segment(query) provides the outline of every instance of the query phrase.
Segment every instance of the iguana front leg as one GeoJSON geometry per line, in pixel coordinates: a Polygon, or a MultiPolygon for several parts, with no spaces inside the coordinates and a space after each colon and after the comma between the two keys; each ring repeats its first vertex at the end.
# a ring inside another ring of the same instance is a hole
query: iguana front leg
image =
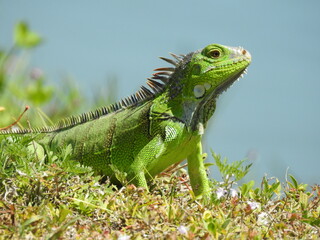
{"type": "MultiPolygon", "coordinates": [[[[151,141],[140,150],[131,166],[130,167],[129,179],[132,179],[128,182],[135,184],[134,185],[138,187],[143,187],[147,189],[148,191],[147,179],[149,179],[153,177],[153,175],[149,172],[150,166],[151,163],[155,161],[158,157],[162,155],[165,149],[160,135],[156,135],[151,141]]],[[[161,163],[155,163],[158,165],[161,163]]]]}
{"type": "Polygon", "coordinates": [[[142,187],[146,189],[148,192],[149,190],[147,183],[145,174],[143,170],[141,169],[139,170],[133,171],[132,174],[133,175],[135,176],[129,181],[129,184],[133,184],[137,187],[142,187]]]}
{"type": "Polygon", "coordinates": [[[195,150],[189,155],[187,159],[188,161],[188,171],[192,188],[194,192],[195,196],[205,195],[209,194],[210,187],[209,186],[209,182],[203,161],[204,161],[202,151],[202,145],[200,139],[199,141],[196,145],[195,150]]]}

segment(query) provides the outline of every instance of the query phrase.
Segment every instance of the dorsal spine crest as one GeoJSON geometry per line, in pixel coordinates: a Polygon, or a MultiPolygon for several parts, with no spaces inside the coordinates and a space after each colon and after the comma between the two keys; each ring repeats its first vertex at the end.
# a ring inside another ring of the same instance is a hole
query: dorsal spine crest
{"type": "Polygon", "coordinates": [[[171,82],[172,76],[178,69],[182,62],[185,62],[186,58],[189,59],[191,58],[187,57],[193,54],[184,55],[178,55],[171,53],[169,54],[175,58],[175,60],[162,57],[158,57],[161,59],[173,65],[175,67],[165,67],[154,69],[155,73],[149,79],[148,77],[146,82],[149,87],[141,86],[139,90],[135,93],[115,103],[111,104],[107,106],[101,107],[93,111],[87,112],[76,116],[72,116],[62,119],[52,126],[47,127],[6,130],[2,131],[2,133],[10,134],[11,133],[21,134],[26,133],[47,133],[62,130],[68,128],[91,121],[107,115],[114,112],[131,107],[136,106],[156,97],[163,92],[166,88],[171,82]]]}

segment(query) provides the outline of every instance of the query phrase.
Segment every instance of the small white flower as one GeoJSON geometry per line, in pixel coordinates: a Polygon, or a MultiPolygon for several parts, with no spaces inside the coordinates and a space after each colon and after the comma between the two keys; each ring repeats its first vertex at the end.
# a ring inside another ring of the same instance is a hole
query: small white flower
{"type": "Polygon", "coordinates": [[[258,217],[257,223],[261,225],[267,225],[269,223],[270,219],[270,218],[267,213],[263,212],[259,214],[258,217]]]}
{"type": "Polygon", "coordinates": [[[122,235],[118,237],[117,240],[129,240],[130,238],[130,236],[126,235],[122,235]]]}
{"type": "Polygon", "coordinates": [[[226,176],[226,178],[227,180],[232,179],[233,179],[235,175],[233,174],[229,175],[228,173],[226,176]]]}
{"type": "Polygon", "coordinates": [[[16,170],[17,173],[21,176],[27,176],[27,174],[19,170],[16,170]]]}
{"type": "Polygon", "coordinates": [[[247,204],[250,206],[251,210],[258,209],[260,208],[260,203],[251,201],[247,201],[247,204]]]}
{"type": "Polygon", "coordinates": [[[98,193],[101,195],[104,195],[105,193],[102,189],[98,189],[98,193]]]}
{"type": "Polygon", "coordinates": [[[180,233],[186,235],[188,232],[188,228],[186,226],[182,225],[180,225],[177,229],[180,233]]]}
{"type": "Polygon", "coordinates": [[[236,190],[231,188],[230,191],[230,196],[232,197],[236,197],[238,194],[236,190]]]}
{"type": "Polygon", "coordinates": [[[225,196],[225,194],[226,196],[228,192],[226,192],[228,191],[224,189],[220,187],[219,187],[216,192],[218,200],[219,198],[220,200],[220,198],[225,196]]]}

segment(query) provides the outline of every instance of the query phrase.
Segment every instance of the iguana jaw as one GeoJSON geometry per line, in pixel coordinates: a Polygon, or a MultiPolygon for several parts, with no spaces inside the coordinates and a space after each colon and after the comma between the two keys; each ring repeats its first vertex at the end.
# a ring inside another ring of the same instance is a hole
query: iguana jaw
{"type": "Polygon", "coordinates": [[[222,83],[212,92],[211,96],[208,96],[208,98],[212,98],[213,96],[215,97],[219,96],[222,92],[226,91],[233,83],[243,77],[247,72],[247,68],[244,69],[238,73],[237,73],[222,83]]]}
{"type": "Polygon", "coordinates": [[[200,126],[204,127],[208,118],[206,111],[204,111],[205,106],[206,106],[213,109],[213,114],[215,107],[215,100],[222,92],[227,90],[236,80],[243,77],[243,75],[247,73],[247,68],[246,68],[235,74],[221,84],[213,91],[201,100],[201,102],[197,104],[197,103],[192,101],[184,103],[184,115],[186,115],[182,118],[186,125],[191,127],[194,130],[200,126]],[[209,107],[212,103],[213,106],[209,107]]]}
{"type": "Polygon", "coordinates": [[[211,108],[213,113],[215,109],[215,100],[222,92],[227,90],[233,83],[247,73],[247,68],[243,69],[243,70],[232,76],[216,88],[212,93],[208,95],[204,98],[202,100],[195,109],[197,110],[193,113],[191,118],[189,119],[188,124],[194,131],[199,125],[198,126],[199,122],[201,126],[206,125],[206,123],[209,118],[209,117],[205,115],[208,114],[204,109],[206,107],[211,108]]]}

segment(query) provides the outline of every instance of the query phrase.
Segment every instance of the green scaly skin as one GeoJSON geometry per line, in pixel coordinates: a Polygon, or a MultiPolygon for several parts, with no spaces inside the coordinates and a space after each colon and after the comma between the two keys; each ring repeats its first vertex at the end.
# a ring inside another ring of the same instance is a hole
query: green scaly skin
{"type": "Polygon", "coordinates": [[[141,187],[148,189],[148,181],[171,165],[187,159],[188,163],[188,170],[193,191],[196,196],[209,193],[209,183],[204,165],[201,140],[207,122],[215,111],[215,104],[217,97],[245,72],[251,61],[251,55],[241,47],[236,48],[215,44],[211,44],[200,50],[187,55],[179,56],[172,54],[177,60],[163,59],[175,66],[171,68],[160,68],[147,83],[152,91],[142,87],[140,91],[118,104],[76,117],[72,117],[61,122],[53,128],[33,129],[27,129],[15,131],[2,131],[0,134],[33,134],[38,133],[35,140],[47,151],[59,151],[70,143],[73,148],[72,158],[86,165],[91,166],[100,174],[109,176],[112,182],[119,183],[115,173],[125,173],[127,181],[141,187]]]}

